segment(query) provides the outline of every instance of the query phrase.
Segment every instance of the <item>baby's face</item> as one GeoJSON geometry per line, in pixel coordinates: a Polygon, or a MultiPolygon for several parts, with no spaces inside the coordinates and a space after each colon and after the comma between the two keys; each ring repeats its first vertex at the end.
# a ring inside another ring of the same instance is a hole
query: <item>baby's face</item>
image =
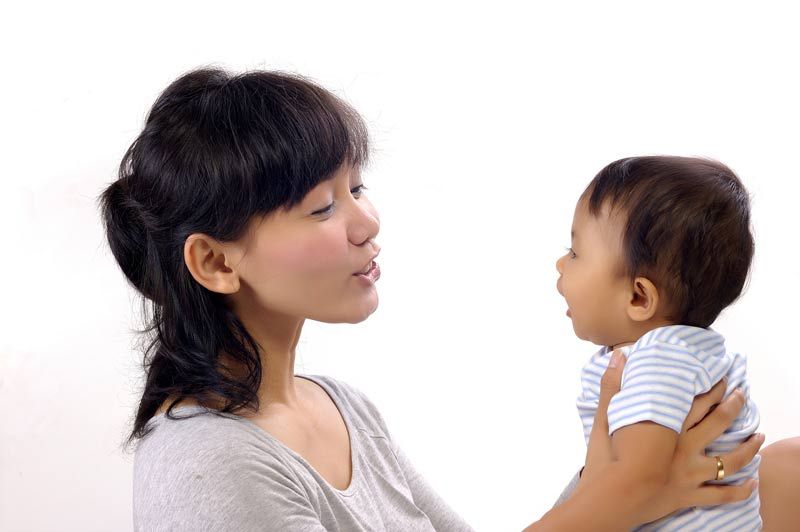
{"type": "Polygon", "coordinates": [[[589,212],[586,199],[580,199],[576,207],[572,227],[572,244],[565,255],[558,259],[556,266],[560,275],[556,286],[568,305],[567,316],[571,318],[575,333],[579,338],[601,345],[613,345],[626,335],[627,316],[625,308],[630,298],[630,281],[624,273],[624,263],[622,257],[622,216],[616,213],[612,215],[606,205],[598,216],[594,216],[589,212]]]}

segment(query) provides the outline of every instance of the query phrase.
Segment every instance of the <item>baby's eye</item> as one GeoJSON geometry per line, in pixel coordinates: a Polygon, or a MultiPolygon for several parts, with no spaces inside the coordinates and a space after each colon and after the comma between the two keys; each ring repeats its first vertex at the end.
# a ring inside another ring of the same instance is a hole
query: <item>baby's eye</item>
{"type": "Polygon", "coordinates": [[[361,197],[362,191],[367,189],[366,185],[361,184],[351,189],[351,194],[357,199],[361,197]]]}
{"type": "Polygon", "coordinates": [[[572,248],[571,247],[567,247],[566,249],[571,258],[574,259],[576,258],[576,254],[572,248]]]}

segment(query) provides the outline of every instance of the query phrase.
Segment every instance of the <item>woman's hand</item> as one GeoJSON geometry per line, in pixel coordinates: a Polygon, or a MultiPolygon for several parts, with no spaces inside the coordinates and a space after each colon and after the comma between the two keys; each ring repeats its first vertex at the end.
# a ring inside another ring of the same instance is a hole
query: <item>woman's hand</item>
{"type": "MultiPolygon", "coordinates": [[[[705,455],[704,449],[722,433],[735,420],[745,401],[744,395],[738,389],[723,401],[726,384],[724,378],[708,392],[696,397],[680,434],[670,469],[669,481],[662,491],[637,519],[638,523],[650,522],[683,507],[714,505],[745,500],[757,486],[757,481],[751,479],[740,486],[720,486],[703,484],[716,476],[716,460],[705,455]]],[[[608,433],[607,409],[612,396],[619,391],[625,359],[620,351],[613,354],[610,365],[601,380],[600,400],[589,441],[586,463],[578,490],[585,479],[601,474],[603,468],[613,460],[611,452],[611,439],[608,433]]],[[[756,434],[729,453],[720,455],[727,475],[731,475],[749,463],[758,451],[764,440],[763,434],[756,434]]]]}

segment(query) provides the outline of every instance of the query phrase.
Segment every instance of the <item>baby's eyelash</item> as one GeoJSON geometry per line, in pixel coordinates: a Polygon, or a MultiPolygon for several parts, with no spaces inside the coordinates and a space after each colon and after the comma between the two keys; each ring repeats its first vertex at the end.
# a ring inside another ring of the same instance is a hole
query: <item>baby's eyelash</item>
{"type": "Polygon", "coordinates": [[[565,247],[566,251],[570,254],[571,258],[576,258],[576,254],[574,250],[570,247],[565,247]]]}

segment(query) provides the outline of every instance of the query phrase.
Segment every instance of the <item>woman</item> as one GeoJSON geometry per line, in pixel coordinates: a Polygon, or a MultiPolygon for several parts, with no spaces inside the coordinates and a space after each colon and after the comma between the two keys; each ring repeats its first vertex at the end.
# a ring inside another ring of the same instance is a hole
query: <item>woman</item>
{"type": "MultiPolygon", "coordinates": [[[[152,303],[151,340],[145,352],[146,382],[129,442],[137,441],[134,475],[134,522],[136,530],[470,530],[469,526],[428,487],[394,443],[376,407],[358,391],[332,378],[294,374],[295,349],[305,320],[357,323],[367,318],[377,307],[379,216],[365,195],[360,169],[368,157],[367,131],[357,113],[327,91],[300,77],[263,71],[232,76],[218,70],[197,70],[174,81],[154,103],[143,130],[124,157],[119,178],[101,195],[102,213],[111,250],[128,280],[152,303]]],[[[736,415],[742,399],[734,394],[702,423],[684,434],[672,468],[674,475],[658,501],[602,526],[615,530],[653,519],[680,507],[745,499],[754,486],[716,488],[700,486],[715,475],[715,460],[702,456],[703,440],[715,438],[736,415]]],[[[610,457],[601,446],[594,447],[576,493],[530,528],[534,529],[599,528],[592,519],[591,494],[610,457]]],[[[723,459],[729,474],[749,462],[762,441],[754,438],[723,459]]],[[[721,396],[722,385],[695,403],[692,418],[696,422],[721,396]]],[[[606,394],[612,394],[621,364],[607,377],[606,394]]]]}

